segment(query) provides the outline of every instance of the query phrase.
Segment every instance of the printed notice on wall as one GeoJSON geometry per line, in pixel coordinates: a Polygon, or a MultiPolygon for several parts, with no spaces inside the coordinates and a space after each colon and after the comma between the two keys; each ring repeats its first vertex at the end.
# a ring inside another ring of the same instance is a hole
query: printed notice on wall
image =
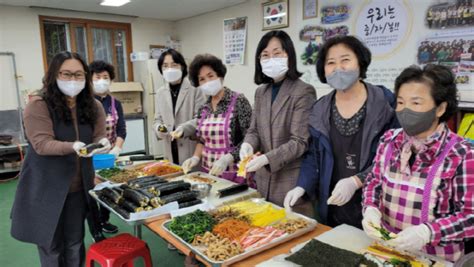
{"type": "Polygon", "coordinates": [[[247,17],[237,17],[239,18],[225,19],[224,22],[224,54],[225,64],[244,64],[245,47],[246,43],[247,27],[247,17]]]}
{"type": "Polygon", "coordinates": [[[362,7],[361,11],[357,17],[355,33],[364,41],[371,51],[374,57],[383,57],[393,52],[401,45],[402,45],[405,38],[409,33],[411,28],[410,17],[408,13],[408,9],[401,0],[388,1],[382,0],[375,0],[362,7]]]}

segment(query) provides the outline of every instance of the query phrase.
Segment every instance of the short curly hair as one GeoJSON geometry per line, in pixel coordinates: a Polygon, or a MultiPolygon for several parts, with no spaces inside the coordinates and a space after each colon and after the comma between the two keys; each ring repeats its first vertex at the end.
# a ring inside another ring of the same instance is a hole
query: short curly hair
{"type": "Polygon", "coordinates": [[[438,106],[445,101],[447,104],[445,113],[440,117],[439,121],[442,122],[446,121],[457,112],[458,106],[458,93],[455,81],[455,76],[452,72],[451,69],[445,66],[433,64],[428,64],[424,68],[414,65],[404,69],[395,81],[395,94],[398,98],[400,87],[404,84],[412,82],[417,82],[427,84],[431,89],[431,95],[433,98],[436,106],[438,106]]]}
{"type": "Polygon", "coordinates": [[[114,66],[102,60],[97,60],[90,63],[89,68],[91,75],[92,75],[95,73],[100,73],[106,71],[107,71],[111,80],[114,80],[115,78],[115,71],[114,66]]]}
{"type": "Polygon", "coordinates": [[[359,66],[359,78],[365,79],[367,70],[371,62],[371,53],[369,49],[357,38],[353,36],[335,36],[326,41],[323,45],[318,53],[317,57],[316,66],[316,71],[318,75],[319,79],[322,83],[327,83],[325,72],[325,64],[326,58],[330,48],[336,45],[342,44],[354,52],[357,57],[359,66]]]}
{"type": "Polygon", "coordinates": [[[223,78],[225,77],[227,70],[226,66],[223,64],[222,60],[215,56],[211,54],[200,54],[195,56],[189,67],[189,77],[191,82],[195,87],[199,87],[199,72],[203,66],[208,66],[213,69],[216,73],[218,77],[223,78]]]}

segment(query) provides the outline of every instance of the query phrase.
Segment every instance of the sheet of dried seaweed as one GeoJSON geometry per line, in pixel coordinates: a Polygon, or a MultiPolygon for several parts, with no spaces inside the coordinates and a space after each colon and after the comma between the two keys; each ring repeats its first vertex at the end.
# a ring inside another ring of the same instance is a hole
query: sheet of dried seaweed
{"type": "Polygon", "coordinates": [[[356,253],[338,248],[314,239],[308,243],[301,249],[295,253],[285,258],[287,260],[302,266],[321,267],[331,266],[332,267],[348,267],[352,266],[357,267],[363,262],[365,256],[356,253]]]}

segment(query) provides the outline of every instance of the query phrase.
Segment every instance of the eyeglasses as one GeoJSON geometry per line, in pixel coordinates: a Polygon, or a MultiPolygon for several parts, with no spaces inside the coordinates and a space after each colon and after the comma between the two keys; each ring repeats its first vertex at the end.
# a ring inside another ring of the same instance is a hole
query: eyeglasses
{"type": "Polygon", "coordinates": [[[85,80],[86,76],[86,73],[81,71],[76,72],[74,73],[67,71],[60,71],[59,73],[59,77],[64,80],[72,80],[73,76],[75,79],[76,80],[85,80]]]}
{"type": "Polygon", "coordinates": [[[281,58],[285,57],[285,55],[284,51],[280,50],[276,50],[278,51],[274,51],[274,53],[272,54],[264,52],[265,53],[260,54],[260,57],[258,57],[262,60],[266,60],[272,58],[281,58]]]}

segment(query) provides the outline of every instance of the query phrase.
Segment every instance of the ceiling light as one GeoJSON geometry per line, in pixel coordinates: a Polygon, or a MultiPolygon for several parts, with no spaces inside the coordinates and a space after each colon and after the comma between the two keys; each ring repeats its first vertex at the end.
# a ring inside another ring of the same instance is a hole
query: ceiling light
{"type": "Polygon", "coordinates": [[[111,6],[118,7],[126,4],[130,2],[130,0],[103,0],[100,4],[100,5],[105,6],[111,6]]]}

